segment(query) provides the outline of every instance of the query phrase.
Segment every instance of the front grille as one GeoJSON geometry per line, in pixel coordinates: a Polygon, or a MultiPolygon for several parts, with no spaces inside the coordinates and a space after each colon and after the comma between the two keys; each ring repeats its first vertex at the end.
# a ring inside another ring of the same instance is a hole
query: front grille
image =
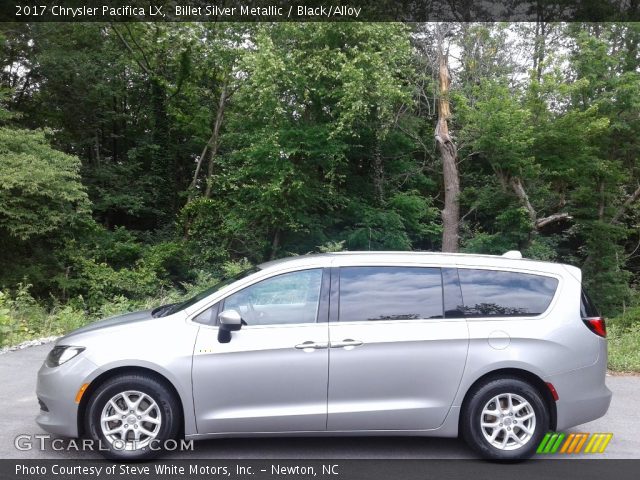
{"type": "Polygon", "coordinates": [[[39,398],[38,397],[38,401],[40,408],[40,410],[45,412],[49,412],[49,410],[45,403],[39,398]]]}

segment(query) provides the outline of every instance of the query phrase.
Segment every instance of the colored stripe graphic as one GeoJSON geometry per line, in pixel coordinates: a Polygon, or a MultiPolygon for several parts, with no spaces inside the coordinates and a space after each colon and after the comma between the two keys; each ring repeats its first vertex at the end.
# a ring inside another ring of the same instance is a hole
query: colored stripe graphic
{"type": "Polygon", "coordinates": [[[537,449],[537,452],[538,454],[543,453],[545,447],[547,443],[551,436],[551,433],[547,433],[539,445],[537,449]]]}
{"type": "Polygon", "coordinates": [[[586,449],[585,448],[585,453],[603,453],[605,450],[613,435],[612,433],[599,433],[593,435],[586,449]]]}
{"type": "Polygon", "coordinates": [[[598,453],[604,453],[605,450],[613,435],[612,433],[608,433],[604,435],[606,435],[606,438],[601,447],[598,453]]]}
{"type": "Polygon", "coordinates": [[[564,433],[560,433],[555,443],[552,448],[551,448],[549,453],[556,453],[561,444],[563,439],[565,438],[565,434],[564,433]]]}
{"type": "Polygon", "coordinates": [[[550,439],[545,448],[543,453],[550,453],[551,449],[555,443],[558,437],[558,435],[559,434],[555,433],[553,434],[552,434],[550,439]]]}
{"type": "Polygon", "coordinates": [[[578,444],[582,439],[583,433],[579,433],[575,435],[573,440],[567,452],[568,454],[574,453],[578,444]]]}
{"type": "Polygon", "coordinates": [[[574,432],[573,434],[572,432],[568,437],[561,450],[560,453],[566,453],[567,450],[570,444],[573,440],[575,436],[574,432]]]}
{"type": "Polygon", "coordinates": [[[578,443],[574,452],[575,454],[580,453],[584,444],[588,438],[589,436],[589,434],[585,434],[587,433],[583,434],[582,433],[582,437],[578,443]]]}
{"type": "Polygon", "coordinates": [[[537,449],[537,454],[551,454],[558,453],[565,454],[592,453],[603,453],[613,437],[613,433],[596,433],[592,434],[586,433],[572,433],[568,434],[552,432],[548,432],[543,438],[537,449]]]}

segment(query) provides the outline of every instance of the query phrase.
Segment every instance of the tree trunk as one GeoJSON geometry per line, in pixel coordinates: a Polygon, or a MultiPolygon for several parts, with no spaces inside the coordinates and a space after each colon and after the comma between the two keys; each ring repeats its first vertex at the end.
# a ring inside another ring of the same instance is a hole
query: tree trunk
{"type": "Polygon", "coordinates": [[[605,207],[605,188],[604,181],[600,181],[599,184],[599,198],[598,213],[598,217],[599,221],[604,221],[605,207]]]}
{"type": "Polygon", "coordinates": [[[442,252],[457,252],[459,240],[460,207],[459,203],[460,183],[457,165],[457,148],[449,132],[448,121],[451,115],[450,110],[449,94],[450,78],[448,64],[448,52],[443,51],[442,38],[440,38],[438,48],[438,78],[439,92],[437,105],[438,109],[438,118],[435,133],[435,139],[443,164],[444,194],[444,208],[441,213],[443,222],[442,252]]]}
{"type": "Polygon", "coordinates": [[[281,232],[279,228],[275,230],[274,236],[272,242],[270,257],[270,260],[274,260],[276,257],[280,242],[280,238],[281,232]]]}
{"type": "Polygon", "coordinates": [[[220,130],[223,122],[226,101],[228,97],[227,91],[227,85],[226,82],[223,86],[221,93],[212,135],[209,143],[210,145],[210,155],[206,180],[205,198],[211,198],[212,180],[217,153],[219,145],[220,130]]]}
{"type": "MultiPolygon", "coordinates": [[[[205,194],[205,198],[210,198],[212,191],[212,177],[217,153],[219,145],[220,130],[223,122],[226,103],[230,96],[227,82],[222,87],[212,133],[211,136],[203,148],[198,160],[192,180],[188,189],[189,193],[188,195],[187,204],[193,201],[198,178],[205,158],[210,148],[210,153],[207,172],[205,194]]],[[[185,223],[183,238],[188,240],[192,218],[188,218],[185,223]]]]}
{"type": "Polygon", "coordinates": [[[382,205],[384,202],[384,168],[381,151],[379,135],[381,134],[377,130],[375,134],[376,135],[373,156],[373,178],[375,198],[378,205],[382,205]]]}
{"type": "Polygon", "coordinates": [[[546,51],[546,46],[547,24],[543,18],[542,6],[539,5],[538,8],[536,25],[535,30],[534,52],[533,59],[533,65],[537,81],[541,83],[546,51]]]}
{"type": "Polygon", "coordinates": [[[537,213],[532,205],[519,177],[511,177],[510,182],[515,193],[527,211],[530,219],[533,225],[535,226],[537,218],[537,213]]]}

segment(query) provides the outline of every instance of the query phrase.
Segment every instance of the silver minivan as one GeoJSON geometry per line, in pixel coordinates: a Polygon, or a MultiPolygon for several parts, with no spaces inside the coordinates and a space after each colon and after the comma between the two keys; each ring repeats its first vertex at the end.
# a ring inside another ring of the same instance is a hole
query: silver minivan
{"type": "Polygon", "coordinates": [[[59,339],[38,373],[37,394],[41,409],[36,423],[51,433],[69,437],[88,436],[108,457],[122,460],[148,458],[178,436],[193,439],[239,436],[373,435],[462,437],[483,457],[493,459],[522,459],[533,455],[546,431],[561,430],[604,416],[612,396],[605,384],[607,349],[605,324],[581,287],[581,271],[573,266],[522,259],[518,251],[502,256],[396,252],[347,252],[294,257],[267,263],[221,283],[186,302],[119,316],[88,325],[59,339]]]}

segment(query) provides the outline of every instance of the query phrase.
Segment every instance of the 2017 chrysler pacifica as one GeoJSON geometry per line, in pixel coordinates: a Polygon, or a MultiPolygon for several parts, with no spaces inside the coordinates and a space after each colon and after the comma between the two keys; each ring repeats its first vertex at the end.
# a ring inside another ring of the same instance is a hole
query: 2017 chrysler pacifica
{"type": "Polygon", "coordinates": [[[86,326],[58,340],[38,374],[37,392],[41,410],[36,422],[48,432],[71,437],[86,435],[101,443],[110,458],[139,460],[154,453],[153,445],[183,434],[189,439],[229,436],[288,435],[412,435],[462,437],[484,458],[521,459],[532,455],[546,431],[561,430],[598,418],[606,413],[612,395],[605,385],[607,350],[605,325],[581,287],[581,271],[573,266],[525,260],[516,251],[500,256],[394,252],[351,252],[303,256],[271,262],[221,283],[184,303],[115,317],[86,326]]]}

